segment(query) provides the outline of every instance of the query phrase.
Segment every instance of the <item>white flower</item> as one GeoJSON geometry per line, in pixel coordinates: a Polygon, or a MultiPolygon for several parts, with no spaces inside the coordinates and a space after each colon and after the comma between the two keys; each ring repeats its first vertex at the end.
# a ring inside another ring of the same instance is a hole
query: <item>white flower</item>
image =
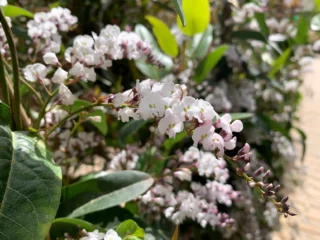
{"type": "Polygon", "coordinates": [[[63,84],[60,84],[59,91],[59,98],[62,104],[67,105],[72,105],[74,103],[75,99],[74,95],[71,92],[68,87],[63,84]]]}
{"type": "Polygon", "coordinates": [[[59,67],[55,72],[52,79],[52,82],[57,83],[59,84],[64,82],[68,77],[68,72],[67,72],[61,68],[59,67]]]}
{"type": "Polygon", "coordinates": [[[176,133],[178,133],[182,131],[184,126],[183,123],[184,122],[181,122],[178,116],[174,115],[171,109],[167,109],[165,112],[165,116],[159,121],[158,128],[160,133],[162,134],[167,133],[169,136],[171,138],[176,136],[176,133]]]}
{"type": "Polygon", "coordinates": [[[112,229],[111,229],[105,234],[104,239],[105,240],[120,240],[122,239],[118,236],[117,232],[116,232],[112,229]]]}
{"type": "Polygon", "coordinates": [[[25,66],[27,67],[23,70],[25,79],[31,82],[34,82],[38,80],[42,81],[46,86],[46,84],[47,82],[45,78],[47,74],[47,68],[43,64],[37,63],[36,64],[25,66]]]}
{"type": "Polygon", "coordinates": [[[215,128],[210,124],[205,124],[195,129],[193,133],[192,138],[194,142],[194,145],[192,146],[196,147],[197,146],[199,142],[201,142],[205,139],[209,137],[214,130],[215,128]]]}
{"type": "Polygon", "coordinates": [[[186,168],[184,168],[180,169],[180,170],[173,173],[175,177],[182,181],[186,180],[187,181],[191,181],[192,175],[192,171],[191,173],[190,169],[186,168]]]}
{"type": "Polygon", "coordinates": [[[95,230],[92,232],[88,232],[88,236],[80,238],[80,240],[103,240],[105,236],[105,233],[100,233],[99,230],[95,229],[97,230],[95,230]]]}
{"type": "Polygon", "coordinates": [[[43,59],[46,64],[53,65],[58,65],[60,64],[58,59],[57,58],[56,54],[52,52],[46,52],[48,53],[44,54],[43,59]]]}
{"type": "Polygon", "coordinates": [[[7,0],[0,0],[0,7],[3,7],[7,5],[7,3],[8,5],[7,0]]]}

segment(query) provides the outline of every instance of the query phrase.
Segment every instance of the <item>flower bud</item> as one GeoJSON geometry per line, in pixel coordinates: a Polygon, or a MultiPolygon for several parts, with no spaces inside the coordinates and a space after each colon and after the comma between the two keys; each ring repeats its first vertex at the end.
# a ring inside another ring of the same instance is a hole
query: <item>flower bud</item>
{"type": "Polygon", "coordinates": [[[254,176],[255,177],[257,177],[261,175],[264,170],[263,166],[262,168],[261,166],[259,169],[255,171],[254,176]]]}
{"type": "Polygon", "coordinates": [[[248,163],[244,166],[243,170],[244,172],[248,172],[250,168],[250,163],[248,163]]]}
{"type": "Polygon", "coordinates": [[[271,184],[267,185],[266,190],[265,188],[266,192],[270,192],[268,191],[272,190],[273,186],[272,182],[271,184]]]}
{"type": "Polygon", "coordinates": [[[279,185],[277,185],[274,189],[275,192],[278,192],[281,186],[279,185]]]}
{"type": "Polygon", "coordinates": [[[265,172],[262,178],[264,182],[269,176],[270,178],[271,173],[269,169],[266,173],[265,172]]]}
{"type": "Polygon", "coordinates": [[[273,191],[269,191],[264,194],[269,197],[276,195],[275,194],[275,192],[273,191]]]}
{"type": "Polygon", "coordinates": [[[287,196],[281,199],[283,200],[279,201],[284,204],[285,203],[288,201],[289,197],[287,196]]]}
{"type": "Polygon", "coordinates": [[[250,181],[252,182],[249,182],[249,186],[252,188],[256,186],[256,183],[254,181],[250,181]]]}

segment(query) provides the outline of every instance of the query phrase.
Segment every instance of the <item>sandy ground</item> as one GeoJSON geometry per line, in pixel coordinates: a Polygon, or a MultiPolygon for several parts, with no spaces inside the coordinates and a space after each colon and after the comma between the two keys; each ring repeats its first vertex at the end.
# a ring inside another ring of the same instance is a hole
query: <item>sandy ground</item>
{"type": "Polygon", "coordinates": [[[303,179],[301,184],[293,190],[293,192],[289,193],[292,210],[299,214],[298,216],[285,219],[281,219],[281,230],[274,235],[274,240],[320,240],[320,59],[314,62],[312,73],[305,74],[304,78],[303,95],[302,105],[299,111],[300,122],[298,123],[301,129],[305,131],[307,135],[307,150],[304,162],[298,175],[303,179]]]}

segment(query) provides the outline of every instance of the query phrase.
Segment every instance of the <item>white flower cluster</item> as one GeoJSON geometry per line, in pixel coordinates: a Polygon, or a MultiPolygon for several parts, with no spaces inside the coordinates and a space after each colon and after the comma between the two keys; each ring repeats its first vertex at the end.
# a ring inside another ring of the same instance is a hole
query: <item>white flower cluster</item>
{"type": "Polygon", "coordinates": [[[129,121],[130,117],[137,119],[146,119],[155,118],[159,120],[158,129],[160,133],[169,135],[170,139],[183,130],[185,124],[188,132],[192,133],[192,138],[196,147],[200,142],[205,150],[212,151],[219,157],[223,157],[224,153],[224,149],[230,150],[235,148],[236,142],[236,137],[233,137],[233,132],[239,132],[243,130],[243,125],[241,121],[237,120],[231,123],[232,119],[228,113],[221,117],[216,113],[210,103],[201,99],[196,99],[187,95],[187,89],[185,85],[174,84],[173,82],[168,82],[162,83],[158,82],[154,83],[149,79],[141,82],[137,81],[135,88],[114,95],[113,102],[115,107],[120,107],[125,104],[129,105],[118,110],[118,117],[123,121],[129,121]],[[219,134],[214,131],[221,129],[219,134]]]}
{"type": "Polygon", "coordinates": [[[117,232],[112,229],[111,229],[106,232],[107,233],[102,233],[97,230],[96,230],[92,232],[88,232],[87,235],[89,236],[86,236],[79,239],[82,240],[121,240],[122,238],[118,236],[117,232]]]}
{"type": "Polygon", "coordinates": [[[60,52],[61,40],[61,36],[58,31],[67,32],[72,25],[76,24],[78,20],[75,16],[71,15],[70,10],[62,7],[58,7],[56,8],[52,8],[50,12],[39,12],[35,14],[33,20],[28,21],[27,25],[29,37],[33,39],[34,49],[43,54],[47,52],[52,52],[56,53],[60,52]]]}
{"type": "Polygon", "coordinates": [[[116,171],[125,170],[129,170],[134,169],[139,158],[137,154],[133,153],[129,153],[125,150],[123,150],[113,157],[109,165],[109,167],[108,169],[116,171]]]}
{"type": "Polygon", "coordinates": [[[206,227],[208,223],[214,228],[217,226],[225,227],[229,223],[233,223],[226,214],[220,213],[217,204],[223,204],[227,206],[231,206],[233,200],[238,199],[239,193],[233,190],[232,186],[225,183],[229,177],[228,171],[225,167],[226,163],[223,159],[218,159],[210,152],[205,153],[193,147],[191,147],[180,159],[181,164],[191,163],[197,167],[199,175],[208,177],[215,176],[213,181],[208,180],[205,185],[195,182],[191,182],[190,187],[191,191],[179,190],[176,194],[174,191],[174,179],[178,179],[181,181],[191,181],[191,172],[187,167],[179,168],[172,173],[168,168],[164,173],[165,177],[154,185],[155,186],[140,198],[143,204],[153,203],[159,206],[162,210],[165,216],[177,225],[188,219],[196,220],[202,227],[206,227]]]}
{"type": "Polygon", "coordinates": [[[279,132],[273,132],[271,133],[273,142],[272,143],[272,151],[279,154],[281,158],[282,158],[290,162],[296,160],[297,155],[294,147],[292,143],[284,136],[279,132]]]}

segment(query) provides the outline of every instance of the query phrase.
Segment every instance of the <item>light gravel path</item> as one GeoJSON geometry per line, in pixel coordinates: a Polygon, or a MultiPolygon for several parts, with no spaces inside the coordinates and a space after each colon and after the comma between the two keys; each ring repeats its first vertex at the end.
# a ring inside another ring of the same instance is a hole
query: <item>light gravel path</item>
{"type": "Polygon", "coordinates": [[[274,240],[320,240],[320,59],[314,62],[313,67],[313,72],[304,75],[303,97],[302,104],[299,111],[300,122],[299,125],[307,134],[307,151],[303,165],[300,171],[301,179],[303,179],[301,184],[293,189],[293,192],[289,193],[292,210],[299,214],[298,216],[285,219],[281,219],[281,230],[274,235],[274,240]]]}

